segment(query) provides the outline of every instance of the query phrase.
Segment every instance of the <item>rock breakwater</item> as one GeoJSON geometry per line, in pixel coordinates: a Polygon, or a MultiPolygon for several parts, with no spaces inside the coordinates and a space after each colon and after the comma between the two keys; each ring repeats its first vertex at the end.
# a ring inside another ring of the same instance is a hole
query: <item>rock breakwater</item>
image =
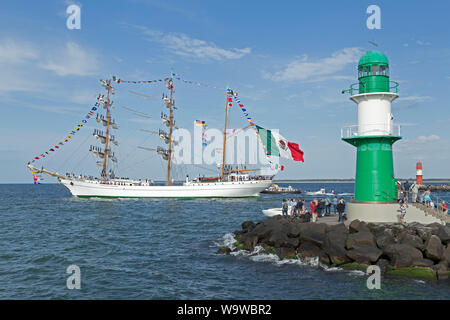
{"type": "Polygon", "coordinates": [[[367,223],[356,220],[352,221],[348,227],[343,224],[329,225],[322,223],[302,223],[299,219],[276,216],[257,223],[250,221],[242,222],[242,229],[234,232],[236,241],[232,247],[221,247],[217,253],[227,254],[232,251],[243,250],[251,252],[259,245],[263,248],[262,252],[275,254],[281,259],[297,259],[318,258],[322,265],[350,270],[360,270],[365,271],[369,265],[376,265],[380,267],[382,273],[386,275],[426,279],[448,279],[450,274],[450,227],[437,224],[424,225],[417,223],[412,223],[405,225],[399,224],[367,223]]]}

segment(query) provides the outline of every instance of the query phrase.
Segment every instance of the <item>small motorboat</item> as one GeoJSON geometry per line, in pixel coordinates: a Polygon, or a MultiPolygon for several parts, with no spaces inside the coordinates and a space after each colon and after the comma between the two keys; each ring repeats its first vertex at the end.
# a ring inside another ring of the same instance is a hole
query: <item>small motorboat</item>
{"type": "Polygon", "coordinates": [[[272,208],[263,210],[262,211],[265,216],[272,217],[278,215],[282,215],[282,208],[272,208]]]}
{"type": "Polygon", "coordinates": [[[306,195],[315,196],[326,196],[324,195],[332,196],[337,195],[334,192],[334,191],[330,193],[326,193],[325,188],[321,188],[319,191],[311,192],[306,192],[306,195]]]}
{"type": "Polygon", "coordinates": [[[292,186],[284,187],[280,187],[276,184],[272,184],[272,185],[261,192],[261,193],[272,194],[300,194],[302,190],[294,188],[292,186]]]}

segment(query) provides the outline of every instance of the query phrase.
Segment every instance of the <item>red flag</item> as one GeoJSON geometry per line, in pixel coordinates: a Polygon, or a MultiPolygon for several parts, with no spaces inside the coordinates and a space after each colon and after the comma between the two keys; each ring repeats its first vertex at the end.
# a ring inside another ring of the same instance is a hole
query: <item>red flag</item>
{"type": "Polygon", "coordinates": [[[299,145],[297,143],[289,142],[288,143],[288,148],[290,149],[293,160],[297,161],[301,161],[304,162],[304,160],[303,155],[304,155],[303,151],[299,149],[299,145]]]}

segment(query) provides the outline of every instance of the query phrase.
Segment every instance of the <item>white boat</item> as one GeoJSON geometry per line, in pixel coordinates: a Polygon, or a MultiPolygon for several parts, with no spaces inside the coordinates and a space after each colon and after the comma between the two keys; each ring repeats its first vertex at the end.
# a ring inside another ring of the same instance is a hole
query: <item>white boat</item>
{"type": "Polygon", "coordinates": [[[265,216],[272,217],[278,215],[282,215],[282,208],[272,208],[270,209],[266,209],[262,210],[262,211],[265,216]]]}
{"type": "Polygon", "coordinates": [[[257,197],[259,193],[271,184],[271,180],[253,180],[243,177],[243,180],[234,182],[235,181],[197,182],[191,181],[183,183],[182,185],[162,185],[158,186],[150,183],[140,181],[120,179],[112,179],[107,181],[83,179],[60,179],[59,181],[70,190],[73,195],[82,198],[88,198],[92,197],[97,198],[227,198],[250,197],[257,197]]]}
{"type": "Polygon", "coordinates": [[[324,195],[333,196],[337,194],[333,193],[327,193],[325,192],[325,188],[321,188],[319,191],[311,192],[305,192],[306,195],[314,196],[318,195],[316,196],[322,196],[320,195],[326,196],[324,195]]]}
{"type": "MultiPolygon", "coordinates": [[[[73,195],[82,198],[225,198],[254,197],[271,185],[273,176],[250,176],[250,172],[264,169],[256,169],[234,170],[225,164],[227,119],[228,115],[228,102],[226,105],[223,150],[223,157],[221,166],[221,173],[214,177],[199,178],[192,180],[186,179],[185,183],[175,184],[171,178],[171,167],[175,142],[172,137],[173,129],[176,128],[173,114],[176,109],[173,98],[173,75],[165,80],[165,85],[170,91],[170,97],[164,94],[162,99],[165,105],[169,110],[169,117],[161,112],[161,121],[170,129],[169,134],[161,130],[155,132],[168,147],[167,149],[161,147],[153,148],[141,147],[139,148],[158,153],[167,163],[167,172],[166,185],[155,185],[152,180],[136,180],[117,178],[109,165],[109,161],[116,162],[118,161],[111,149],[112,144],[118,145],[116,137],[111,134],[112,129],[117,129],[118,125],[111,117],[112,102],[110,100],[110,94],[114,94],[114,89],[111,85],[111,80],[107,81],[101,80],[101,84],[107,91],[106,97],[99,95],[98,102],[106,111],[106,115],[97,114],[96,121],[106,128],[106,132],[95,129],[93,135],[105,148],[90,145],[89,151],[102,160],[97,162],[102,167],[101,178],[78,176],[71,174],[62,175],[42,168],[38,169],[32,163],[28,163],[28,167],[33,174],[40,173],[45,173],[58,178],[59,182],[65,186],[73,195]]],[[[231,91],[227,90],[227,102],[231,91]]],[[[155,131],[145,130],[152,133],[155,131]]]]}

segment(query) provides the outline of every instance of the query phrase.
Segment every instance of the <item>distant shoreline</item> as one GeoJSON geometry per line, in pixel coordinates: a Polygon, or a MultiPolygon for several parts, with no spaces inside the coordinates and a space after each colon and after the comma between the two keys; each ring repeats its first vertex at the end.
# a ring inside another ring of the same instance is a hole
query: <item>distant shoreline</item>
{"type": "MultiPolygon", "coordinates": [[[[273,183],[353,183],[356,181],[353,179],[282,179],[278,180],[273,180],[273,183]]],[[[445,179],[424,179],[423,181],[425,185],[431,183],[435,183],[450,184],[450,178],[445,179]]],[[[1,182],[0,185],[18,185],[22,184],[24,185],[33,184],[33,182],[10,182],[12,183],[5,182],[1,182]]],[[[416,178],[412,178],[406,179],[400,178],[399,181],[407,181],[414,182],[416,178]]],[[[52,182],[48,183],[43,181],[41,184],[60,184],[56,182],[52,182]]],[[[166,181],[160,180],[162,181],[155,180],[156,183],[163,183],[166,181]]],[[[178,183],[181,183],[185,181],[175,181],[178,183]]]]}
{"type": "MultiPolygon", "coordinates": [[[[274,183],[353,183],[356,181],[353,179],[291,179],[283,179],[281,180],[273,180],[274,183]]],[[[424,184],[431,183],[444,183],[448,184],[450,183],[450,179],[425,179],[423,180],[424,184]]],[[[403,181],[409,180],[407,181],[413,182],[415,181],[415,177],[414,179],[403,179],[401,178],[398,180],[403,181]]]]}

